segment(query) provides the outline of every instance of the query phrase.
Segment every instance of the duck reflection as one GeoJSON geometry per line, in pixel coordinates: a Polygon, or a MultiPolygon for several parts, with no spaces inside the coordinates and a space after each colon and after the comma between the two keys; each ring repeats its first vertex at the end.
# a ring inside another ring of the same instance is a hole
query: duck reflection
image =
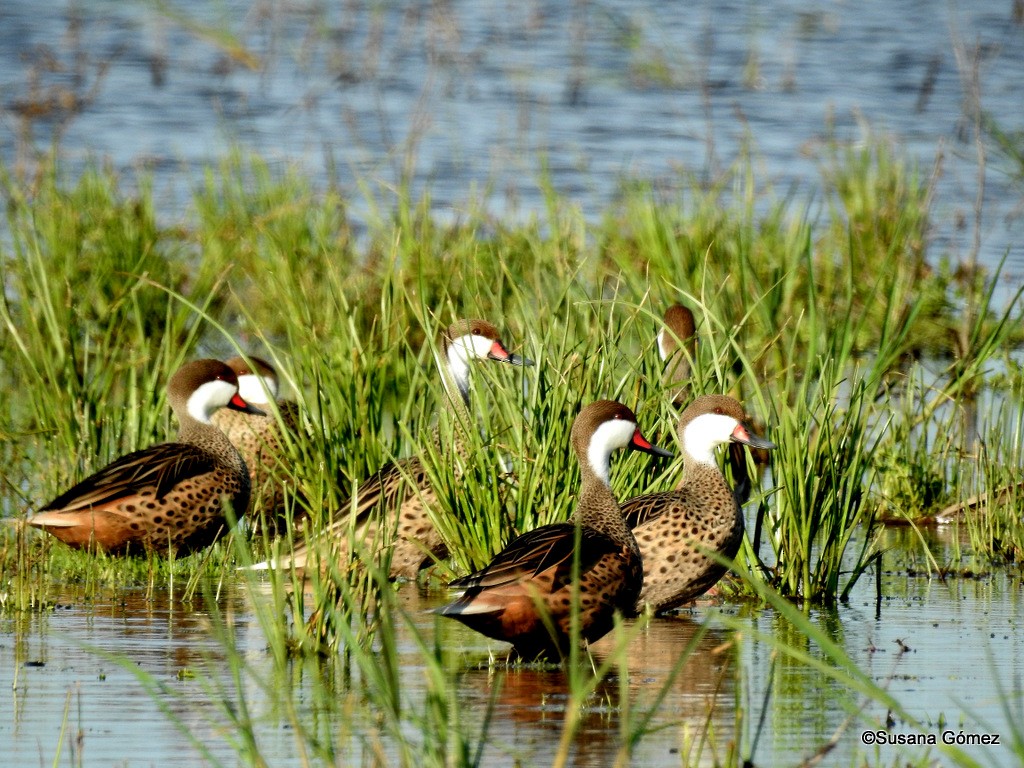
{"type": "MultiPolygon", "coordinates": [[[[707,699],[712,698],[731,700],[734,693],[734,677],[731,673],[736,656],[732,631],[711,626],[688,614],[677,614],[667,617],[653,619],[633,637],[624,651],[626,663],[630,673],[630,691],[634,696],[668,686],[673,698],[678,699],[676,714],[689,719],[708,712],[707,699]]],[[[591,653],[598,661],[610,663],[615,652],[614,641],[610,638],[590,646],[591,653]]],[[[626,631],[636,631],[636,627],[627,626],[626,631]]]]}
{"type": "MultiPolygon", "coordinates": [[[[458,683],[460,705],[482,713],[490,708],[484,762],[512,759],[527,764],[542,764],[559,750],[565,728],[570,727],[566,715],[574,705],[571,699],[569,674],[561,667],[510,666],[493,669],[482,668],[465,670],[458,683]]],[[[605,766],[613,764],[621,746],[621,714],[619,681],[610,675],[597,683],[593,691],[586,695],[578,709],[577,733],[571,743],[567,744],[569,764],[580,766],[605,766]]],[[[578,672],[579,678],[586,678],[591,670],[582,668],[578,672]]]]}
{"type": "MultiPolygon", "coordinates": [[[[598,682],[580,707],[578,728],[570,749],[570,765],[603,766],[629,761],[629,735],[650,713],[651,719],[642,725],[645,731],[668,730],[667,739],[658,739],[660,755],[644,755],[644,763],[680,764],[686,734],[701,734],[710,725],[721,745],[732,738],[735,720],[735,648],[730,631],[707,627],[688,615],[653,620],[643,629],[628,624],[623,631],[636,633],[618,659],[613,635],[591,646],[592,663],[585,659],[576,674],[582,678],[608,663],[613,671],[598,682]]],[[[516,666],[465,670],[458,684],[460,705],[467,711],[490,712],[485,756],[496,760],[499,754],[530,764],[558,752],[567,723],[567,709],[572,706],[570,673],[563,667],[516,666]]],[[[703,760],[714,763],[714,755],[705,754],[703,760]]]]}

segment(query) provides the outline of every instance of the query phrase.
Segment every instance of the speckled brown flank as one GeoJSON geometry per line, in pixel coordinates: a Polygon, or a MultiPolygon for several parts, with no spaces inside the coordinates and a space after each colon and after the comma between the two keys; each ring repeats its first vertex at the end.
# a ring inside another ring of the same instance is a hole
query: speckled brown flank
{"type": "MultiPolygon", "coordinates": [[[[445,544],[430,519],[428,509],[437,504],[437,498],[420,458],[413,456],[387,463],[376,473],[358,488],[356,497],[358,501],[355,524],[367,555],[374,556],[384,547],[390,547],[390,578],[415,579],[421,569],[447,554],[445,544]]],[[[329,535],[335,535],[336,556],[344,557],[347,553],[347,531],[349,523],[346,519],[343,525],[332,524],[328,529],[329,535]]],[[[302,555],[306,548],[299,546],[295,552],[302,555]]]]}
{"type": "Polygon", "coordinates": [[[75,548],[95,547],[113,553],[172,550],[183,556],[209,545],[228,529],[224,510],[225,501],[240,515],[247,507],[250,489],[249,478],[243,461],[219,428],[194,420],[187,408],[189,398],[203,384],[217,379],[235,383],[235,374],[220,361],[202,360],[184,365],[169,382],[169,401],[180,423],[179,442],[160,444],[122,457],[53,500],[28,521],[75,548]]]}

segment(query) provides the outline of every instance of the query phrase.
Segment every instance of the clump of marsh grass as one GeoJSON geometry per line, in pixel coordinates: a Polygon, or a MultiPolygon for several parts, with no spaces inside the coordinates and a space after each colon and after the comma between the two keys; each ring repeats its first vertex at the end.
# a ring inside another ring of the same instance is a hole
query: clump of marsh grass
{"type": "Polygon", "coordinates": [[[941,276],[936,280],[927,261],[925,246],[930,216],[931,182],[923,180],[917,166],[898,156],[884,138],[872,136],[857,147],[830,141],[825,144],[822,173],[830,213],[822,234],[817,239],[814,277],[825,304],[844,301],[846,293],[851,292],[850,308],[867,318],[860,326],[857,349],[871,349],[894,310],[911,328],[906,340],[914,351],[948,351],[950,336],[949,317],[944,311],[948,301],[949,282],[941,276]],[[879,302],[875,282],[880,277],[899,290],[886,290],[890,304],[879,302]],[[861,276],[876,276],[874,280],[862,280],[861,276]]]}
{"type": "MultiPolygon", "coordinates": [[[[1000,545],[1009,529],[1001,524],[1000,501],[1013,491],[1019,452],[1014,441],[1019,410],[1013,405],[1020,383],[1008,351],[1017,332],[1015,309],[1020,292],[1000,311],[993,306],[993,290],[999,278],[999,271],[979,289],[982,303],[973,311],[962,354],[944,363],[938,359],[911,365],[895,386],[886,391],[897,405],[896,432],[883,444],[878,462],[886,516],[906,519],[933,518],[946,521],[961,517],[970,522],[972,532],[981,534],[981,528],[972,525],[989,517],[982,511],[992,502],[990,522],[1001,530],[998,536],[972,535],[972,557],[1000,559],[1000,545]]],[[[1011,544],[1020,535],[1009,535],[1011,544]]]]}
{"type": "Polygon", "coordinates": [[[844,408],[839,406],[841,378],[829,363],[809,371],[804,399],[796,407],[782,406],[772,437],[779,447],[773,454],[772,475],[776,488],[770,509],[765,516],[765,536],[776,558],[771,579],[784,594],[801,601],[806,605],[844,600],[874,554],[871,539],[873,515],[871,506],[864,497],[874,475],[869,456],[882,433],[872,437],[867,406],[867,383],[862,379],[854,383],[844,408]],[[858,534],[862,542],[851,563],[845,562],[849,547],[858,534]],[[840,583],[841,574],[850,571],[845,584],[840,583]]]}
{"type": "MultiPolygon", "coordinates": [[[[773,551],[772,580],[784,594],[801,600],[806,608],[812,603],[844,600],[873,556],[872,531],[878,504],[867,497],[903,480],[905,471],[915,466],[923,473],[945,477],[941,458],[933,454],[934,468],[908,462],[902,465],[898,476],[880,474],[893,465],[892,456],[909,457],[913,442],[893,442],[933,419],[939,406],[969,390],[1006,336],[1006,315],[1001,323],[986,320],[969,361],[955,361],[937,384],[931,384],[929,398],[917,406],[913,398],[920,390],[913,386],[906,388],[904,419],[893,429],[901,413],[888,405],[894,382],[905,376],[898,371],[905,356],[914,319],[930,301],[924,295],[908,306],[895,299],[904,294],[899,283],[877,281],[877,302],[889,307],[878,346],[866,361],[856,354],[868,316],[855,310],[856,293],[847,294],[851,305],[830,328],[828,336],[815,329],[802,335],[821,339],[821,347],[790,347],[782,354],[793,363],[778,382],[788,398],[774,401],[777,450],[773,456],[772,478],[778,486],[769,512],[764,516],[766,537],[773,551]],[[859,542],[855,552],[846,553],[850,543],[859,542]],[[842,572],[849,573],[844,585],[839,583],[842,572]]],[[[800,321],[813,326],[821,323],[814,309],[820,304],[812,299],[808,316],[800,321]]],[[[933,479],[932,500],[940,494],[933,479]]]]}
{"type": "Polygon", "coordinates": [[[55,165],[31,200],[7,185],[11,255],[4,260],[5,299],[0,308],[0,320],[11,342],[3,347],[5,387],[31,393],[11,415],[16,432],[47,434],[54,450],[73,456],[110,455],[151,439],[166,422],[162,415],[163,384],[198,338],[200,323],[152,282],[174,287],[185,280],[184,265],[175,262],[162,244],[149,193],[145,185],[136,198],[122,196],[112,175],[95,169],[87,170],[75,186],[64,187],[55,165]],[[120,409],[109,407],[111,400],[125,405],[120,409]]]}
{"type": "Polygon", "coordinates": [[[220,294],[215,316],[235,333],[239,340],[266,339],[275,344],[301,332],[314,337],[347,332],[352,321],[361,336],[370,331],[375,301],[354,302],[360,288],[370,288],[355,258],[352,235],[344,202],[333,193],[315,195],[307,180],[286,169],[277,173],[257,157],[242,157],[236,150],[215,169],[209,169],[193,195],[195,226],[181,233],[189,251],[194,251],[195,279],[202,284],[230,285],[231,297],[220,294]]]}
{"type": "MultiPolygon", "coordinates": [[[[481,421],[469,436],[468,464],[458,477],[445,469],[451,457],[430,455],[429,468],[443,501],[433,520],[447,542],[458,570],[474,570],[483,566],[514,536],[548,523],[567,520],[573,510],[579,485],[579,468],[568,439],[574,419],[586,404],[600,398],[619,399],[635,408],[645,433],[661,444],[671,439],[657,437],[656,426],[661,404],[643,392],[636,377],[637,363],[630,357],[644,346],[650,349],[653,336],[645,325],[650,317],[629,302],[588,300],[571,292],[564,293],[552,322],[528,335],[522,351],[538,363],[523,373],[522,382],[509,383],[509,372],[490,366],[479,375],[487,384],[473,395],[478,400],[472,411],[481,421]],[[591,341],[582,344],[579,333],[591,341]]],[[[660,472],[658,466],[650,470],[648,457],[617,455],[612,480],[617,494],[622,498],[635,495],[660,472]]]]}
{"type": "Polygon", "coordinates": [[[988,411],[980,420],[978,433],[984,436],[976,442],[976,453],[964,456],[962,470],[967,476],[963,488],[985,489],[964,500],[947,514],[961,521],[961,528],[966,531],[974,557],[982,556],[990,561],[1008,563],[1020,562],[1024,555],[1024,525],[1020,513],[1024,490],[1020,480],[1019,469],[1024,441],[1024,417],[1019,409],[1009,404],[1019,401],[1019,387],[1015,386],[1010,398],[998,403],[980,403],[979,409],[988,411]]]}
{"type": "Polygon", "coordinates": [[[962,432],[954,427],[955,418],[941,418],[940,414],[952,410],[939,411],[933,425],[914,427],[918,423],[912,410],[921,403],[922,391],[909,379],[915,373],[911,370],[902,393],[893,393],[896,415],[890,428],[888,439],[880,442],[874,461],[878,471],[879,518],[884,522],[926,521],[936,514],[957,484],[956,476],[953,469],[962,436],[962,432]]]}
{"type": "MultiPolygon", "coordinates": [[[[608,270],[618,273],[634,292],[670,286],[703,300],[727,329],[742,327],[742,348],[764,350],[767,360],[752,360],[762,378],[785,368],[785,361],[770,356],[792,346],[774,343],[778,333],[799,333],[801,345],[819,344],[831,331],[822,323],[785,327],[789,321],[812,309],[824,317],[838,307],[849,307],[863,318],[854,341],[857,352],[868,353],[880,344],[895,320],[908,327],[900,354],[949,353],[953,318],[949,306],[950,276],[927,268],[924,246],[932,191],[915,170],[883,140],[873,138],[860,150],[847,149],[835,142],[827,143],[823,168],[826,191],[824,212],[789,196],[778,198],[770,188],[760,188],[745,161],[707,184],[693,180],[681,195],[667,199],[642,182],[625,189],[618,216],[610,216],[600,229],[599,248],[608,270]],[[891,304],[877,301],[883,295],[891,304]]],[[[678,299],[678,294],[666,298],[666,305],[678,299]]]]}

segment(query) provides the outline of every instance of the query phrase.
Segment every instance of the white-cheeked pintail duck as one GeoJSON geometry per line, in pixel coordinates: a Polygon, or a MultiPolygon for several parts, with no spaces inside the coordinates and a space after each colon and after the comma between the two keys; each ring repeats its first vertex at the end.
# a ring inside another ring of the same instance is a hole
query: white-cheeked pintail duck
{"type": "MultiPolygon", "coordinates": [[[[391,540],[390,578],[415,579],[420,570],[446,555],[447,550],[427,511],[436,506],[437,496],[429,481],[427,470],[419,456],[411,456],[385,464],[376,474],[360,484],[355,496],[354,524],[348,513],[352,506],[351,502],[341,505],[342,516],[332,522],[321,532],[316,540],[297,544],[291,555],[274,562],[269,561],[253,565],[253,569],[282,568],[305,569],[312,549],[319,541],[332,540],[336,557],[347,554],[349,532],[355,527],[357,540],[370,544],[391,540]],[[394,536],[380,537],[380,525],[390,526],[394,536]]],[[[465,452],[462,430],[472,428],[473,422],[469,412],[470,388],[470,367],[474,360],[489,360],[518,366],[533,365],[530,360],[509,352],[495,326],[483,320],[470,319],[454,322],[442,335],[437,363],[446,390],[445,405],[453,430],[448,436],[435,426],[432,438],[438,456],[456,455],[463,456],[465,452]]]]}
{"type": "MultiPolygon", "coordinates": [[[[691,369],[691,361],[695,359],[697,340],[694,314],[688,307],[676,303],[665,312],[664,324],[657,336],[659,355],[664,362],[663,381],[667,391],[671,393],[673,405],[682,409],[691,395],[689,380],[691,369]]],[[[734,494],[741,506],[748,501],[754,484],[748,468],[745,450],[742,444],[732,443],[729,447],[728,461],[731,475],[735,484],[734,494]]],[[[755,461],[762,469],[769,462],[765,451],[756,448],[753,453],[755,461]]]]}
{"type": "Polygon", "coordinates": [[[665,312],[664,325],[657,335],[657,342],[660,359],[665,363],[664,376],[665,384],[673,394],[674,405],[681,405],[685,402],[687,391],[685,383],[690,377],[691,363],[696,353],[696,327],[693,312],[686,306],[675,304],[665,312]]]}
{"type": "Polygon", "coordinates": [[[193,360],[178,370],[168,382],[168,400],[180,424],[178,441],[160,444],[126,455],[70,488],[28,519],[27,524],[42,529],[74,548],[97,548],[110,553],[140,553],[148,550],[186,555],[211,545],[228,527],[224,504],[228,502],[236,515],[243,515],[249,502],[250,482],[244,461],[221,430],[210,422],[214,412],[223,407],[254,413],[261,413],[239,396],[236,373],[219,360],[193,360]]]}
{"type": "MultiPolygon", "coordinates": [[[[277,372],[268,361],[249,355],[248,358],[234,357],[226,361],[238,378],[240,396],[246,402],[262,410],[263,414],[223,408],[214,413],[211,421],[223,431],[245,461],[250,479],[251,491],[249,508],[250,518],[258,516],[274,529],[284,522],[288,476],[282,465],[287,453],[285,440],[281,432],[282,426],[294,436],[298,434],[301,421],[297,403],[278,399],[279,383],[277,372]],[[272,411],[275,405],[280,418],[272,411]]],[[[302,511],[296,508],[292,511],[297,515],[302,511]]]]}
{"type": "Polygon", "coordinates": [[[705,395],[698,398],[682,412],[678,425],[678,436],[683,449],[683,477],[676,490],[634,497],[622,503],[622,511],[637,540],[643,558],[644,580],[636,610],[649,606],[656,612],[663,612],[695,599],[716,584],[728,569],[705,553],[711,551],[729,560],[735,556],[742,542],[744,523],[740,506],[717,464],[714,450],[725,443],[768,449],[776,447],[772,442],[751,432],[746,422],[743,406],[733,398],[721,395],[705,395]]]}

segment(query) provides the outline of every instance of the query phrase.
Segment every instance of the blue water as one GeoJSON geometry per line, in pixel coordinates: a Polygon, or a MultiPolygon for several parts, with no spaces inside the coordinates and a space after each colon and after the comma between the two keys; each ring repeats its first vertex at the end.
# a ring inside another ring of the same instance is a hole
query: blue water
{"type": "MultiPolygon", "coordinates": [[[[735,160],[749,140],[760,180],[820,198],[821,147],[830,136],[856,143],[872,133],[887,136],[919,163],[923,175],[939,170],[931,258],[967,258],[973,243],[978,167],[965,88],[977,57],[982,108],[1005,132],[1024,129],[1024,26],[1011,22],[1011,0],[956,4],[941,0],[841,2],[657,2],[505,4],[497,2],[293,4],[175,2],[165,14],[151,4],[98,2],[59,4],[7,0],[0,9],[0,100],[6,136],[0,139],[0,157],[23,169],[58,136],[60,151],[72,170],[91,157],[125,170],[148,168],[167,216],[180,216],[202,169],[239,146],[282,166],[296,167],[321,186],[335,182],[352,200],[355,217],[366,212],[361,182],[385,205],[403,178],[417,194],[429,190],[437,216],[450,217],[482,200],[494,215],[513,219],[545,210],[538,183],[545,167],[555,188],[592,218],[608,207],[625,177],[650,179],[666,190],[680,189],[682,172],[710,178],[735,160]],[[55,113],[27,124],[17,110],[62,88],[81,97],[85,106],[75,114],[55,113]]],[[[1024,268],[1021,183],[1005,175],[1009,166],[989,148],[981,235],[981,263],[993,266],[1008,253],[1007,281],[1019,284],[1024,268]]]]}
{"type": "MultiPolygon", "coordinates": [[[[172,600],[158,590],[149,600],[137,590],[86,602],[70,594],[52,610],[0,619],[0,715],[1,765],[60,764],[147,766],[236,765],[243,753],[237,713],[247,712],[259,752],[272,765],[302,765],[303,729],[332,743],[338,765],[361,764],[376,736],[373,708],[359,696],[352,697],[331,663],[307,659],[282,676],[276,669],[252,603],[262,595],[228,587],[216,602],[221,619],[211,618],[211,602],[172,600]],[[247,670],[238,681],[231,676],[223,624],[247,670]],[[325,706],[318,689],[334,690],[325,706]]],[[[624,714],[655,713],[628,763],[637,766],[714,765],[735,749],[758,765],[796,765],[836,738],[825,765],[863,764],[892,765],[897,755],[950,762],[934,749],[864,746],[861,734],[885,726],[887,709],[810,666],[774,652],[776,642],[824,659],[821,649],[773,611],[753,605],[703,605],[651,623],[630,642],[625,678],[613,674],[587,702],[571,752],[574,766],[612,765],[621,749],[624,714]],[[700,749],[692,743],[711,723],[712,742],[700,749]],[[671,677],[691,639],[695,643],[680,672],[671,677]]],[[[938,740],[944,732],[998,735],[1000,746],[961,746],[968,756],[990,765],[1014,765],[1011,725],[1024,714],[1024,641],[1020,581],[1003,573],[942,580],[923,571],[923,558],[906,556],[909,532],[897,529],[886,534],[881,604],[876,604],[874,575],[861,580],[848,606],[813,614],[813,619],[868,678],[886,690],[938,740]]],[[[461,733],[478,739],[488,706],[494,704],[483,753],[483,765],[550,765],[560,741],[567,701],[565,676],[561,670],[487,670],[487,654],[502,655],[508,647],[424,612],[444,599],[444,593],[422,594],[407,584],[398,596],[412,623],[397,622],[401,696],[411,738],[418,739],[415,718],[427,708],[429,678],[414,630],[428,645],[466,652],[450,661],[461,733]]],[[[955,532],[947,527],[929,536],[939,562],[947,562],[955,532]]],[[[383,735],[378,747],[396,763],[396,747],[383,735]]],[[[889,733],[919,734],[896,717],[889,733]]],[[[599,662],[608,653],[612,638],[606,638],[593,649],[599,662]]]]}

